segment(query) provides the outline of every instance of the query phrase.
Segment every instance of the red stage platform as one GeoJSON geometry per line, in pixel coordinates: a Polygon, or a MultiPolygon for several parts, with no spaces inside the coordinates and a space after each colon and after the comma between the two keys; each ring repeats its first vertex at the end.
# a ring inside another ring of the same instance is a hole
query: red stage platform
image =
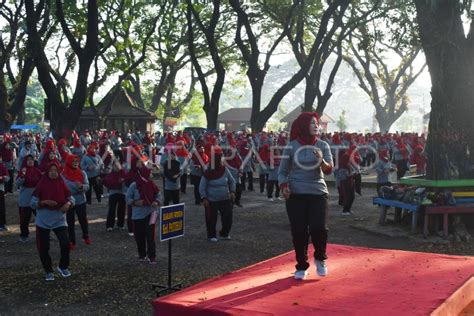
{"type": "Polygon", "coordinates": [[[154,315],[289,315],[293,316],[306,315],[385,315],[455,315],[470,310],[470,306],[474,301],[474,257],[467,257],[343,246],[339,245],[328,245],[328,276],[324,278],[317,277],[313,264],[309,269],[310,275],[305,281],[297,281],[293,279],[294,265],[294,253],[290,252],[246,268],[214,278],[168,296],[153,301],[154,315]]]}

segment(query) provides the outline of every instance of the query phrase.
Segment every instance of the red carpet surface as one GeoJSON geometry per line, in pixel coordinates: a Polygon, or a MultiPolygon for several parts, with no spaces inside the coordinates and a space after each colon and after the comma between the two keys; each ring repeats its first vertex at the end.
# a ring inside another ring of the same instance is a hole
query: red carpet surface
{"type": "MultiPolygon", "coordinates": [[[[293,280],[294,264],[294,253],[290,252],[246,268],[208,280],[176,293],[154,300],[153,305],[155,315],[339,315],[428,315],[434,311],[474,275],[474,257],[449,256],[437,254],[375,249],[345,246],[330,244],[328,248],[328,277],[322,278],[317,276],[312,262],[308,278],[303,281],[293,280]]],[[[474,300],[474,293],[467,293],[467,300],[474,300]]]]}

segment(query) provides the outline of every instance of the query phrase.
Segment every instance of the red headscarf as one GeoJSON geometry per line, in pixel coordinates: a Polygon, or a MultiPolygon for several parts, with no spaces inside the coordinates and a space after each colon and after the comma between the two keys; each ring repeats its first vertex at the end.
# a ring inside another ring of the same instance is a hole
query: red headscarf
{"type": "Polygon", "coordinates": [[[234,154],[231,152],[230,151],[229,156],[232,156],[233,154],[233,158],[231,159],[226,159],[226,164],[231,167],[235,169],[240,169],[241,165],[242,165],[242,161],[240,157],[236,151],[234,154]]]}
{"type": "Polygon", "coordinates": [[[96,148],[97,147],[92,144],[87,147],[87,156],[94,157],[96,156],[96,152],[95,150],[96,148]]]}
{"type": "Polygon", "coordinates": [[[302,145],[312,145],[316,142],[317,136],[310,134],[310,127],[312,119],[315,118],[319,123],[319,118],[317,112],[302,112],[298,117],[293,123],[291,129],[290,137],[290,141],[296,140],[302,145]]]}
{"type": "Polygon", "coordinates": [[[45,148],[44,154],[40,164],[38,168],[43,172],[46,172],[46,169],[48,169],[49,164],[54,163],[58,163],[56,164],[61,165],[56,156],[52,159],[49,158],[50,153],[55,151],[45,148]]]}
{"type": "Polygon", "coordinates": [[[72,164],[76,159],[79,160],[79,157],[75,155],[68,155],[66,159],[66,161],[63,172],[62,173],[68,181],[83,183],[84,179],[84,176],[81,169],[79,167],[75,168],[72,167],[72,164]]]}
{"type": "Polygon", "coordinates": [[[69,154],[69,152],[63,149],[63,146],[67,146],[67,141],[64,139],[60,139],[58,143],[58,150],[61,157],[62,161],[65,161],[67,158],[69,154]]]}
{"type": "Polygon", "coordinates": [[[127,172],[123,169],[121,169],[117,171],[113,170],[104,178],[104,185],[109,189],[114,189],[116,190],[121,189],[124,182],[120,181],[120,179],[122,179],[126,180],[127,176],[127,172]]]}
{"type": "Polygon", "coordinates": [[[189,153],[188,151],[184,145],[184,141],[178,141],[177,143],[177,147],[175,151],[176,156],[179,157],[188,157],[189,153]]]}
{"type": "Polygon", "coordinates": [[[341,145],[342,143],[340,137],[341,136],[337,133],[335,133],[332,138],[332,143],[335,145],[341,145]]]}
{"type": "Polygon", "coordinates": [[[225,172],[225,168],[223,164],[222,163],[222,149],[218,146],[214,146],[214,155],[213,160],[214,166],[212,166],[212,162],[204,173],[204,177],[205,177],[209,180],[214,180],[219,178],[223,176],[225,172]]]}
{"type": "Polygon", "coordinates": [[[27,166],[27,162],[28,158],[32,158],[33,160],[33,155],[27,155],[24,159],[22,163],[21,169],[18,174],[18,177],[23,178],[24,178],[24,182],[22,186],[28,188],[34,188],[40,180],[42,176],[41,171],[37,168],[34,166],[27,166]],[[22,172],[23,168],[25,168],[26,169],[25,173],[22,172]]]}
{"type": "Polygon", "coordinates": [[[232,132],[228,132],[227,135],[226,135],[229,146],[234,147],[236,146],[236,141],[234,139],[232,132]]]}
{"type": "Polygon", "coordinates": [[[384,149],[379,152],[379,158],[384,162],[388,162],[389,160],[389,153],[388,149],[384,149]]]}
{"type": "Polygon", "coordinates": [[[339,152],[339,159],[338,163],[339,165],[339,169],[343,169],[350,170],[350,160],[351,156],[349,151],[343,150],[339,152]]]}
{"type": "Polygon", "coordinates": [[[143,200],[143,204],[148,206],[152,204],[156,200],[156,196],[159,192],[158,186],[150,179],[151,169],[145,167],[138,170],[136,178],[136,182],[137,188],[140,194],[141,199],[143,200]]]}
{"type": "Polygon", "coordinates": [[[195,166],[196,165],[200,165],[201,164],[201,160],[206,166],[208,164],[209,160],[209,156],[204,152],[202,152],[194,151],[192,156],[192,160],[195,166]],[[199,154],[200,158],[198,156],[199,154]]]}
{"type": "Polygon", "coordinates": [[[49,178],[49,171],[54,165],[60,173],[60,165],[56,162],[51,162],[47,167],[44,174],[39,182],[36,187],[35,191],[33,192],[33,196],[36,196],[40,201],[45,200],[51,200],[56,201],[58,205],[52,209],[58,209],[63,206],[71,195],[70,191],[66,185],[62,177],[58,176],[58,178],[54,179],[49,178]]]}
{"type": "Polygon", "coordinates": [[[350,147],[348,152],[347,153],[349,157],[349,158],[353,159],[353,160],[356,164],[360,164],[362,160],[360,155],[358,151],[357,150],[357,146],[354,144],[353,143],[350,147]]]}
{"type": "Polygon", "coordinates": [[[139,159],[143,161],[147,161],[148,158],[146,156],[142,156],[138,158],[135,154],[131,158],[131,164],[129,172],[126,175],[125,180],[125,184],[130,187],[131,183],[135,182],[138,172],[139,168],[138,170],[137,164],[139,159]]]}
{"type": "Polygon", "coordinates": [[[270,144],[266,144],[260,149],[259,154],[259,155],[263,162],[267,163],[270,157],[270,144]]]}

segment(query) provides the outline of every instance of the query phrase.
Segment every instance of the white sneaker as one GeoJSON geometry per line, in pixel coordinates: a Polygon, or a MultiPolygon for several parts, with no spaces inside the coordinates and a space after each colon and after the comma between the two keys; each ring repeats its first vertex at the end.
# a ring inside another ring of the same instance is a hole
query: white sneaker
{"type": "Polygon", "coordinates": [[[112,232],[113,230],[113,228],[112,227],[108,227],[106,230],[108,231],[106,232],[112,232]]]}
{"type": "Polygon", "coordinates": [[[278,197],[278,200],[283,201],[284,199],[282,197],[278,197]]]}
{"type": "Polygon", "coordinates": [[[134,233],[133,232],[129,232],[128,235],[132,237],[134,236],[134,233]]]}
{"type": "Polygon", "coordinates": [[[231,236],[229,235],[227,236],[220,236],[220,239],[223,240],[229,241],[232,240],[231,236]]]}
{"type": "Polygon", "coordinates": [[[208,238],[208,241],[211,242],[218,242],[218,239],[216,238],[208,238]]]}
{"type": "Polygon", "coordinates": [[[327,275],[328,271],[326,263],[323,259],[323,261],[315,260],[316,270],[317,274],[322,277],[324,277],[327,275]]]}
{"type": "Polygon", "coordinates": [[[273,202],[274,201],[273,198],[268,198],[268,199],[269,202],[273,202]]]}
{"type": "Polygon", "coordinates": [[[305,270],[296,270],[294,274],[294,279],[297,280],[304,280],[305,278],[308,274],[309,273],[305,270]]]}
{"type": "Polygon", "coordinates": [[[344,216],[348,216],[352,215],[352,212],[350,211],[348,212],[341,212],[341,215],[344,216]]]}

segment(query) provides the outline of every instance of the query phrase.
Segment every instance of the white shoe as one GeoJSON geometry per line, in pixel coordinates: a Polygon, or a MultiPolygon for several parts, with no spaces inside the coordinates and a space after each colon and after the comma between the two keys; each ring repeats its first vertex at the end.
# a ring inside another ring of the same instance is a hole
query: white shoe
{"type": "Polygon", "coordinates": [[[273,202],[274,201],[273,198],[268,198],[268,199],[269,202],[273,202]]]}
{"type": "Polygon", "coordinates": [[[294,274],[294,279],[297,280],[304,280],[305,278],[308,274],[309,273],[305,270],[296,270],[294,274]]]}
{"type": "Polygon", "coordinates": [[[113,228],[112,227],[108,227],[106,230],[108,231],[106,232],[112,232],[113,230],[113,228]]]}
{"type": "Polygon", "coordinates": [[[322,277],[324,277],[327,275],[328,271],[327,266],[325,260],[321,261],[319,260],[315,260],[316,270],[317,274],[322,277]]]}
{"type": "Polygon", "coordinates": [[[214,237],[215,238],[208,238],[208,241],[211,242],[218,242],[218,239],[214,237]]]}
{"type": "Polygon", "coordinates": [[[352,212],[350,211],[348,212],[341,212],[341,215],[344,216],[348,216],[352,215],[352,212]]]}
{"type": "Polygon", "coordinates": [[[282,197],[278,197],[278,200],[283,201],[284,199],[282,197]]]}
{"type": "Polygon", "coordinates": [[[128,235],[132,237],[134,236],[134,233],[133,232],[129,232],[128,235]]]}

